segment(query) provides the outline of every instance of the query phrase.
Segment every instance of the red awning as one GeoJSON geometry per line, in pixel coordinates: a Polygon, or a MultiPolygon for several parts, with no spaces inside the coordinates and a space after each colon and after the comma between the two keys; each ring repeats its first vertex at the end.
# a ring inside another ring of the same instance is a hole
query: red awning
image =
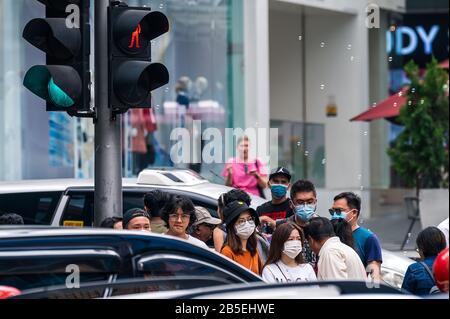
{"type": "Polygon", "coordinates": [[[449,59],[448,59],[444,61],[439,64],[440,67],[444,69],[449,69],[449,59]]]}
{"type": "Polygon", "coordinates": [[[363,113],[351,119],[350,121],[370,121],[378,119],[393,118],[399,116],[401,107],[403,107],[407,102],[408,87],[405,87],[399,92],[393,95],[373,106],[369,109],[363,113]]]}

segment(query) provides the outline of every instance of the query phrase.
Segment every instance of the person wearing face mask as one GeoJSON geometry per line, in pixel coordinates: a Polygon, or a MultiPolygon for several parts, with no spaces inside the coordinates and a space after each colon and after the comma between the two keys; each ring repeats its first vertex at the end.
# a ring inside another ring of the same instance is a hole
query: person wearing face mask
{"type": "MultiPolygon", "coordinates": [[[[258,217],[265,216],[269,217],[273,220],[284,219],[293,216],[293,211],[291,207],[287,193],[290,186],[291,176],[290,172],[284,167],[279,167],[270,173],[268,185],[271,191],[272,196],[272,200],[265,203],[257,208],[258,217]]],[[[270,233],[270,230],[265,232],[270,233]]]]}
{"type": "Polygon", "coordinates": [[[261,274],[262,266],[260,258],[257,249],[257,245],[256,228],[259,224],[259,220],[256,211],[248,206],[246,203],[238,201],[234,201],[225,206],[223,210],[224,220],[227,230],[227,236],[225,244],[221,251],[223,255],[240,264],[251,271],[259,275],[261,274]]]}
{"type": "Polygon", "coordinates": [[[332,208],[329,210],[332,218],[344,218],[351,226],[355,249],[359,256],[368,273],[370,273],[372,278],[376,280],[381,280],[382,249],[379,240],[375,234],[358,224],[358,220],[361,209],[361,201],[360,197],[353,193],[349,192],[345,192],[338,195],[334,198],[334,202],[332,208]]]}
{"type": "MultiPolygon", "coordinates": [[[[273,230],[285,223],[292,223],[298,226],[303,230],[311,218],[317,217],[316,211],[317,205],[317,193],[314,185],[312,182],[304,180],[300,180],[291,185],[290,198],[290,206],[294,213],[291,217],[282,219],[274,220],[266,216],[261,216],[260,221],[268,224],[273,230]]],[[[303,243],[303,248],[302,252],[304,260],[309,263],[316,271],[317,261],[317,257],[309,245],[308,241],[305,239],[303,243]]]]}
{"type": "Polygon", "coordinates": [[[262,276],[265,281],[269,283],[282,283],[306,281],[315,281],[317,278],[314,270],[310,264],[304,262],[302,253],[304,237],[302,229],[293,223],[285,223],[277,228],[273,235],[268,259],[263,269],[262,276]]]}

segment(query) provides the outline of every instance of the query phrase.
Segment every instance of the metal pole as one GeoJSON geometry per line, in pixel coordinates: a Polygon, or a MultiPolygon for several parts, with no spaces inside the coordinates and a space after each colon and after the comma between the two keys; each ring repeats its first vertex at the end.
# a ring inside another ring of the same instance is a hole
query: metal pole
{"type": "Polygon", "coordinates": [[[97,114],[95,129],[95,174],[94,213],[95,225],[99,226],[102,221],[107,217],[122,216],[122,166],[121,143],[121,118],[119,115],[111,119],[111,111],[109,107],[108,91],[109,87],[108,70],[108,48],[109,44],[108,37],[108,8],[110,4],[110,0],[95,0],[95,103],[97,114]]]}

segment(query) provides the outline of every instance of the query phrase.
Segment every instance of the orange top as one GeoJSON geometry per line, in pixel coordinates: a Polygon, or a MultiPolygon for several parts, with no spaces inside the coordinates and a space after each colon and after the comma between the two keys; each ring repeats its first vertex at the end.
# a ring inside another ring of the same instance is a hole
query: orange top
{"type": "Polygon", "coordinates": [[[254,256],[251,256],[251,254],[249,251],[245,251],[242,255],[235,254],[229,246],[225,246],[222,250],[221,253],[225,256],[240,264],[244,267],[259,275],[261,274],[262,269],[262,265],[259,256],[257,252],[254,256]]]}

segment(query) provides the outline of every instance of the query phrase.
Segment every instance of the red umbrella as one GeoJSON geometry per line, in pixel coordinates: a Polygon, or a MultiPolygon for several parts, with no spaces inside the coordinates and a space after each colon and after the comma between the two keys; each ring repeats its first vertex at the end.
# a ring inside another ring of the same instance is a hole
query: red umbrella
{"type": "Polygon", "coordinates": [[[367,121],[367,122],[378,119],[390,118],[394,118],[399,116],[401,107],[407,103],[407,99],[408,87],[405,87],[399,92],[376,104],[366,111],[359,115],[351,119],[351,121],[367,121]]]}
{"type": "Polygon", "coordinates": [[[449,69],[449,59],[448,59],[444,61],[439,64],[440,67],[444,69],[449,69]]]}

